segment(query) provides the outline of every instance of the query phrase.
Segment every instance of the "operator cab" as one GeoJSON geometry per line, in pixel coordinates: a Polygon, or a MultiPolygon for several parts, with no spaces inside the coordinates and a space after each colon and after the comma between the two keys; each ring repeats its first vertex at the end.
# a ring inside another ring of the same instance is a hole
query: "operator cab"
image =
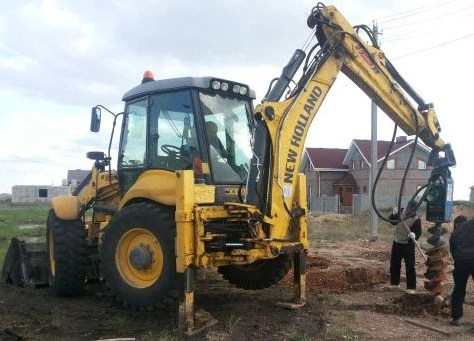
{"type": "Polygon", "coordinates": [[[252,154],[250,142],[253,127],[252,108],[252,101],[255,97],[255,93],[243,84],[210,77],[188,77],[154,81],[152,74],[147,71],[141,84],[123,95],[125,106],[118,160],[118,173],[120,178],[121,192],[125,193],[136,180],[140,174],[147,170],[156,169],[174,172],[178,170],[194,169],[196,178],[208,184],[216,185],[216,202],[235,200],[239,188],[246,180],[249,164],[252,154]]]}

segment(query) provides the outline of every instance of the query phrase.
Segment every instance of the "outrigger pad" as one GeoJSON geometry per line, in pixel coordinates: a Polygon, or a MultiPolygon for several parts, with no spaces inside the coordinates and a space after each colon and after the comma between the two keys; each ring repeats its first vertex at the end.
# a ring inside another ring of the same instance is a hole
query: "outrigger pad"
{"type": "Polygon", "coordinates": [[[5,259],[0,279],[5,283],[10,283],[21,286],[27,285],[33,287],[48,285],[48,264],[46,248],[46,243],[36,241],[38,240],[33,238],[27,239],[21,239],[13,237],[10,242],[5,259]]]}

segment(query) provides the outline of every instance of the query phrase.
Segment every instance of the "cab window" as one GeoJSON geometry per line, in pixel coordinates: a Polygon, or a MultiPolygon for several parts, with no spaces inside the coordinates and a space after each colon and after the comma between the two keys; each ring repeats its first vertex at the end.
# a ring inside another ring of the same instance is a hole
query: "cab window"
{"type": "Polygon", "coordinates": [[[147,99],[144,99],[127,105],[125,119],[121,149],[119,157],[119,162],[121,166],[125,168],[136,167],[140,167],[145,164],[146,156],[146,144],[147,110],[147,99]]]}
{"type": "Polygon", "coordinates": [[[241,99],[226,97],[219,94],[209,94],[201,93],[199,95],[205,123],[205,131],[209,153],[211,170],[214,183],[241,183],[245,181],[248,173],[248,167],[252,153],[250,141],[251,137],[252,122],[250,121],[249,108],[249,102],[241,99]]]}
{"type": "Polygon", "coordinates": [[[151,112],[150,117],[150,146],[152,167],[172,170],[187,169],[192,169],[193,159],[201,155],[197,138],[194,112],[192,103],[192,99],[190,91],[179,91],[177,92],[163,93],[152,96],[151,112]]]}

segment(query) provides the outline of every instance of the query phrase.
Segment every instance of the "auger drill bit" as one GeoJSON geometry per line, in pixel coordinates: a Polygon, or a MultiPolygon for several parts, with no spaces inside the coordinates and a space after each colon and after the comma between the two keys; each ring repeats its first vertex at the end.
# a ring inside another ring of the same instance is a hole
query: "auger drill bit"
{"type": "Polygon", "coordinates": [[[446,248],[447,244],[445,240],[442,236],[447,232],[446,228],[442,228],[441,223],[434,223],[436,224],[427,230],[432,235],[426,240],[433,247],[427,252],[428,258],[425,263],[427,270],[423,276],[426,278],[424,286],[427,291],[433,296],[440,296],[446,291],[443,283],[447,277],[447,264],[446,260],[447,252],[446,248]]]}

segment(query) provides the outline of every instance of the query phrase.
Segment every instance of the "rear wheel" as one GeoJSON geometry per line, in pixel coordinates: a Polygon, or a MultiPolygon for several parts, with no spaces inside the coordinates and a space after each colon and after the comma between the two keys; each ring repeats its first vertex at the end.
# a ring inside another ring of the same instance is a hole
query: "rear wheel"
{"type": "Polygon", "coordinates": [[[288,272],[292,263],[290,254],[283,254],[273,259],[265,260],[260,260],[248,265],[231,265],[218,267],[218,272],[223,275],[224,279],[237,287],[249,290],[257,290],[270,287],[279,282],[288,272]]]}
{"type": "Polygon", "coordinates": [[[171,298],[176,294],[176,282],[175,234],[174,211],[149,203],[137,203],[126,207],[115,215],[104,234],[101,249],[101,263],[103,275],[116,299],[123,304],[133,309],[150,309],[172,302],[171,298]]]}
{"type": "Polygon", "coordinates": [[[73,220],[63,220],[58,218],[52,209],[50,209],[48,217],[46,233],[48,257],[49,261],[49,281],[53,294],[58,297],[79,295],[83,292],[85,284],[87,269],[87,251],[85,233],[83,222],[79,219],[73,220]]]}

